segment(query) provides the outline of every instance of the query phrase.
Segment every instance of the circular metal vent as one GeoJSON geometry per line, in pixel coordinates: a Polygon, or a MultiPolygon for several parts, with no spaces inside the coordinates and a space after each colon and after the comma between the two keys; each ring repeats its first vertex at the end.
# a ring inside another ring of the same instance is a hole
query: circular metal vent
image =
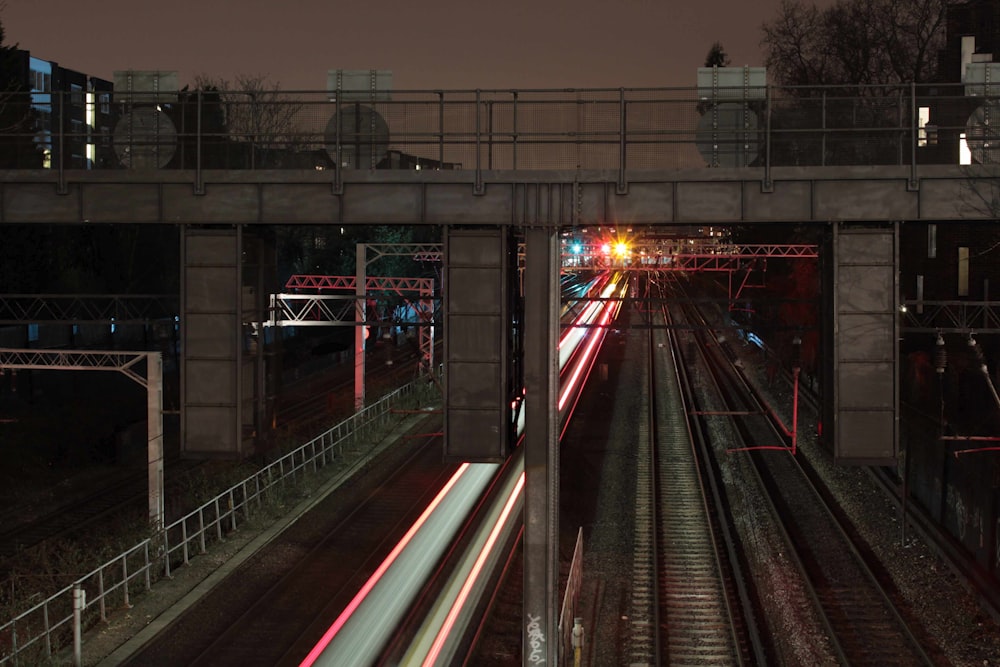
{"type": "Polygon", "coordinates": [[[338,114],[334,115],[328,123],[325,132],[326,150],[335,163],[338,163],[337,148],[337,130],[339,122],[340,132],[339,136],[340,152],[339,167],[351,169],[368,169],[376,167],[388,154],[389,138],[389,131],[387,123],[379,113],[370,107],[356,103],[342,105],[338,114]]]}
{"type": "Polygon", "coordinates": [[[966,123],[966,141],[972,157],[978,164],[995,164],[1000,162],[1000,101],[991,100],[974,110],[966,123]]]}
{"type": "Polygon", "coordinates": [[[136,107],[124,115],[116,124],[113,134],[113,149],[121,164],[127,168],[138,169],[153,169],[165,167],[175,155],[177,144],[177,131],[169,117],[156,107],[136,107]]]}
{"type": "Polygon", "coordinates": [[[757,114],[741,102],[722,102],[707,110],[699,120],[696,137],[696,147],[709,166],[724,167],[739,167],[750,166],[759,156],[758,121],[757,114]]]}

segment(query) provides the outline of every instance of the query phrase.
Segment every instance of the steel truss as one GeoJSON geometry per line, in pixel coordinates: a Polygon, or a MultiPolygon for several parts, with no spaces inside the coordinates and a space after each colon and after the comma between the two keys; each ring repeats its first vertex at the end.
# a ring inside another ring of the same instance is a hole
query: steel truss
{"type": "Polygon", "coordinates": [[[908,300],[902,302],[902,329],[904,333],[1000,333],[1000,302],[994,301],[926,301],[908,300]]]}
{"type": "Polygon", "coordinates": [[[49,350],[0,348],[0,371],[15,369],[80,371],[85,370],[120,372],[147,390],[147,430],[148,492],[149,519],[154,530],[162,530],[164,517],[163,475],[162,372],[162,358],[160,352],[135,351],[49,350]],[[144,360],[147,364],[145,377],[136,369],[144,360]]]}
{"type": "Polygon", "coordinates": [[[145,323],[151,320],[175,317],[178,312],[178,297],[174,295],[74,295],[52,294],[0,294],[0,324],[22,324],[26,322],[39,322],[71,324],[76,323],[115,323],[120,324],[145,323]]]}
{"type": "Polygon", "coordinates": [[[364,407],[364,362],[366,342],[363,327],[371,324],[366,318],[366,300],[371,293],[394,293],[404,298],[421,320],[421,325],[416,327],[420,357],[419,364],[424,373],[432,374],[434,366],[434,279],[428,278],[367,276],[367,265],[382,257],[393,256],[408,256],[420,261],[441,262],[443,244],[357,244],[357,276],[292,275],[286,283],[286,289],[317,291],[354,291],[353,295],[294,294],[290,293],[274,294],[270,296],[270,316],[264,326],[356,326],[354,354],[355,360],[355,409],[364,407]],[[406,295],[416,293],[417,303],[413,304],[406,295]],[[350,311],[354,312],[354,322],[349,321],[350,311]]]}

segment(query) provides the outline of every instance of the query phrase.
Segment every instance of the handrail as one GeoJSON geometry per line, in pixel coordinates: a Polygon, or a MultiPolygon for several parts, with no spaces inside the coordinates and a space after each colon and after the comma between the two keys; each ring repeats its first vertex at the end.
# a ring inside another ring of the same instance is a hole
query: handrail
{"type": "Polygon", "coordinates": [[[0,626],[0,665],[34,664],[39,655],[49,659],[57,652],[70,646],[76,629],[73,623],[88,624],[96,618],[106,622],[108,602],[130,606],[130,596],[138,585],[148,592],[159,575],[170,578],[172,570],[189,563],[193,553],[205,554],[210,542],[220,542],[226,534],[238,528],[238,521],[248,518],[270,490],[308,470],[314,472],[343,457],[345,445],[372,427],[386,420],[395,406],[415,395],[418,386],[426,385],[426,379],[418,379],[397,389],[274,461],[166,526],[162,533],[143,540],[0,626]],[[73,616],[73,592],[77,588],[86,592],[82,618],[73,616]]]}
{"type": "MultiPolygon", "coordinates": [[[[766,86],[764,90],[715,88],[714,98],[697,88],[658,88],[392,91],[391,96],[345,105],[325,91],[272,91],[266,94],[235,91],[158,91],[159,105],[145,108],[144,123],[158,117],[154,130],[135,124],[132,114],[142,103],[142,93],[110,93],[111,102],[91,111],[93,126],[65,119],[82,117],[69,92],[7,94],[5,107],[25,109],[25,123],[3,132],[0,169],[42,169],[45,152],[63,184],[68,173],[83,169],[190,169],[200,192],[204,169],[335,169],[335,192],[342,187],[341,169],[475,169],[477,193],[485,170],[601,169],[618,171],[618,190],[626,190],[629,172],[680,167],[763,167],[766,187],[773,167],[888,164],[910,167],[914,187],[917,164],[952,164],[959,160],[959,143],[977,107],[993,99],[968,85],[903,83],[894,85],[766,86]],[[931,108],[936,142],[924,142],[918,113],[922,106],[931,108]],[[36,114],[58,116],[50,132],[38,132],[29,118],[36,114]],[[362,105],[371,123],[334,122],[343,113],[356,113],[362,105]],[[375,159],[344,161],[342,153],[349,147],[375,159]],[[698,122],[708,113],[714,121],[706,130],[698,122]],[[484,165],[482,152],[488,146],[491,155],[484,165]],[[489,108],[489,123],[483,123],[483,109],[489,108]]],[[[981,132],[966,139],[976,144],[974,154],[993,153],[989,138],[981,132]]]]}

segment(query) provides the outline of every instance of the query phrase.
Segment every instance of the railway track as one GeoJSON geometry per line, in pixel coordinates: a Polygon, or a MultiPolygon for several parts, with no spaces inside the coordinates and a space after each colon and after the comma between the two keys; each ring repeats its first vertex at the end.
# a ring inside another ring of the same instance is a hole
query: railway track
{"type": "MultiPolygon", "coordinates": [[[[652,656],[634,650],[631,661],[644,660],[653,664],[747,664],[763,653],[752,622],[753,612],[731,542],[731,533],[720,526],[716,509],[719,500],[713,480],[702,473],[710,465],[699,426],[691,423],[688,409],[692,396],[683,367],[676,363],[676,340],[665,329],[650,329],[650,402],[649,411],[653,446],[649,452],[652,484],[653,510],[646,514],[655,514],[655,577],[658,595],[657,650],[652,656]]],[[[668,310],[654,313],[654,325],[665,325],[671,320],[668,310]]],[[[636,568],[636,583],[648,579],[636,568]]]]}
{"type": "Polygon", "coordinates": [[[828,495],[817,489],[790,449],[782,447],[783,433],[767,416],[773,414],[712,337],[701,333],[699,338],[699,359],[686,359],[686,363],[701,363],[732,423],[732,432],[736,440],[715,447],[728,450],[730,456],[748,456],[753,476],[743,478],[742,483],[759,483],[770,512],[772,529],[782,535],[787,549],[781,559],[788,564],[784,577],[796,577],[795,584],[786,586],[787,597],[804,596],[793,604],[809,607],[809,612],[800,615],[803,635],[826,638],[821,644],[810,647],[822,660],[837,664],[871,664],[898,665],[933,664],[911,628],[880,583],[879,564],[865,557],[865,547],[852,541],[853,530],[838,521],[836,512],[825,503],[828,495]]]}
{"type": "MultiPolygon", "coordinates": [[[[227,578],[215,591],[192,608],[170,628],[133,655],[123,664],[150,667],[161,665],[296,665],[337,617],[420,512],[457,467],[440,462],[439,442],[434,437],[409,437],[350,484],[326,497],[304,516],[241,566],[241,571],[227,578]]],[[[441,420],[439,416],[425,417],[410,429],[410,436],[438,429],[427,421],[441,420]]]]}

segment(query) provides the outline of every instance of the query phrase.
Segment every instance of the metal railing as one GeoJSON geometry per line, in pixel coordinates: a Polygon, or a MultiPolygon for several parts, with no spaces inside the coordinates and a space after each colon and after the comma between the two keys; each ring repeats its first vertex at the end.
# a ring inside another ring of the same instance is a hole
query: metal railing
{"type": "Polygon", "coordinates": [[[81,631],[100,621],[106,621],[108,605],[129,607],[131,595],[138,590],[149,591],[156,580],[189,563],[192,556],[206,553],[210,544],[218,542],[252,516],[277,487],[294,482],[296,477],[315,472],[345,457],[344,448],[380,431],[389,420],[393,409],[406,402],[420,399],[419,388],[427,386],[426,379],[418,379],[392,392],[214,497],[199,507],[166,526],[163,533],[143,541],[93,570],[0,626],[0,665],[37,664],[72,646],[79,657],[81,631]]]}
{"type": "Polygon", "coordinates": [[[599,169],[638,170],[712,166],[778,166],[958,164],[964,150],[973,162],[999,162],[997,86],[986,84],[904,84],[720,89],[708,97],[698,88],[395,91],[370,100],[361,93],[336,95],[324,92],[157,91],[154,104],[140,92],[110,93],[110,102],[96,106],[69,92],[7,94],[2,103],[8,116],[23,119],[0,135],[0,168],[103,169],[336,169],[469,169],[482,170],[599,169]]]}

